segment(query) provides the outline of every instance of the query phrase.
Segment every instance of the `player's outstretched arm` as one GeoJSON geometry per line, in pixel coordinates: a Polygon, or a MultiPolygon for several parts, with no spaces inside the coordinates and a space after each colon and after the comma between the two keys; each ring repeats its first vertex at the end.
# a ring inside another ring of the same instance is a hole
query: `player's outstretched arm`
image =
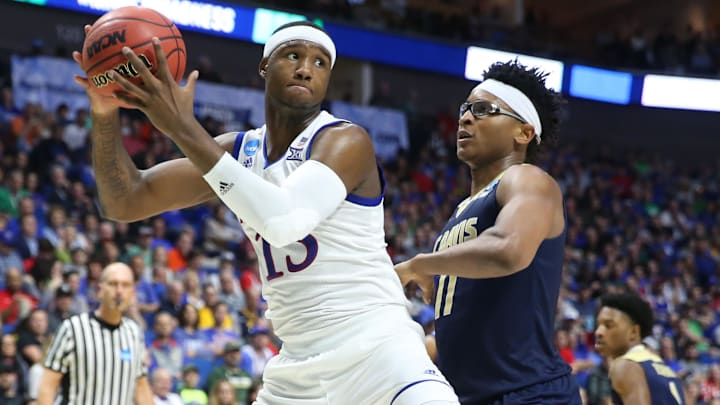
{"type": "MultiPolygon", "coordinates": [[[[143,219],[165,211],[189,207],[212,199],[216,196],[202,177],[202,173],[186,158],[177,159],[160,163],[146,170],[138,170],[124,147],[117,126],[116,117],[93,117],[93,137],[92,156],[100,204],[105,217],[119,221],[130,222],[143,219]]],[[[229,133],[218,136],[216,140],[224,150],[230,151],[237,133],[229,133]]]]}
{"type": "Polygon", "coordinates": [[[651,398],[647,382],[644,371],[638,363],[620,358],[612,361],[610,368],[609,374],[613,388],[622,399],[623,404],[644,405],[651,405],[651,398]]]}
{"type": "Polygon", "coordinates": [[[555,180],[539,168],[529,165],[519,165],[508,169],[498,187],[496,195],[501,208],[494,226],[487,229],[475,238],[433,253],[419,255],[395,267],[404,284],[411,280],[420,281],[421,287],[428,284],[426,278],[431,275],[438,274],[454,275],[467,278],[490,278],[507,276],[528,267],[535,256],[540,245],[545,239],[560,236],[564,226],[564,217],[561,191],[555,180]]]}

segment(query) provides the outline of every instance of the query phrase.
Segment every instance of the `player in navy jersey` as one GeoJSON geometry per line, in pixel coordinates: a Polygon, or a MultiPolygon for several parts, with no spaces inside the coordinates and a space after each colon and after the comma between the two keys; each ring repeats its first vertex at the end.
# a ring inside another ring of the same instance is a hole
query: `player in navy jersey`
{"type": "Polygon", "coordinates": [[[421,287],[428,302],[435,295],[436,334],[439,367],[456,391],[463,405],[488,404],[580,404],[579,388],[568,365],[561,359],[552,342],[557,301],[560,287],[566,226],[562,193],[556,181],[539,167],[529,164],[540,148],[556,137],[562,100],[556,92],[545,86],[546,73],[512,62],[493,64],[484,74],[484,81],[473,89],[460,109],[456,156],[470,167],[472,178],[470,196],[459,204],[435,242],[434,253],[421,254],[395,267],[404,285],[413,280],[421,287]]]}
{"type": "Polygon", "coordinates": [[[603,296],[601,300],[601,308],[597,317],[596,339],[595,346],[598,352],[611,360],[609,372],[612,388],[613,402],[618,405],[685,405],[682,384],[670,367],[665,364],[662,359],[645,347],[641,341],[651,333],[653,321],[653,314],[650,305],[636,294],[624,293],[603,296]]]}

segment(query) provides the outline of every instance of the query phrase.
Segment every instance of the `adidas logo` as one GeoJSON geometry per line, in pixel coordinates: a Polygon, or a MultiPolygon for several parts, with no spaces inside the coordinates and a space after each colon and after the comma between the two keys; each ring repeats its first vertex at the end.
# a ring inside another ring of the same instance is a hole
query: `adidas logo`
{"type": "Polygon", "coordinates": [[[225,195],[228,191],[229,193],[230,189],[234,186],[234,183],[228,183],[221,181],[220,182],[219,188],[220,194],[225,195]]]}

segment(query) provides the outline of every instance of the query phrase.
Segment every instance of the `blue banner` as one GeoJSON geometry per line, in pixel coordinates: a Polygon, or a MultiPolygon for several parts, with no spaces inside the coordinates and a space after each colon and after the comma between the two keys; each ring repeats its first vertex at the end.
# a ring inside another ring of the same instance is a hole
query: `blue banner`
{"type": "Polygon", "coordinates": [[[355,123],[365,128],[371,136],[375,149],[376,154],[381,160],[388,161],[394,160],[397,156],[400,149],[409,149],[409,138],[407,120],[406,115],[401,111],[391,109],[375,107],[353,105],[348,103],[336,101],[331,104],[331,111],[336,117],[346,119],[355,123]]]}
{"type": "Polygon", "coordinates": [[[41,105],[46,111],[52,111],[60,104],[67,104],[72,112],[82,107],[88,109],[88,101],[84,90],[72,80],[75,74],[84,76],[84,72],[72,61],[65,59],[50,57],[23,57],[12,55],[11,62],[12,82],[15,106],[22,110],[27,103],[33,103],[41,105]]]}

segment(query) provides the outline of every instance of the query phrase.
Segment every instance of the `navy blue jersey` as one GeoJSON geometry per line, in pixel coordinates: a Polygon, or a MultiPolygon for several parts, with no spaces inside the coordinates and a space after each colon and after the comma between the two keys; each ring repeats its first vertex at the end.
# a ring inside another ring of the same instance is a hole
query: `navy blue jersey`
{"type": "MultiPolygon", "coordinates": [[[[651,352],[643,346],[629,351],[620,358],[636,362],[643,368],[651,398],[652,405],[684,405],[685,401],[682,388],[682,382],[670,368],[663,361],[660,357],[651,352]]],[[[612,394],[613,402],[617,405],[628,405],[623,403],[619,395],[613,389],[612,394]]]]}
{"type": "MultiPolygon", "coordinates": [[[[439,367],[455,389],[463,404],[484,403],[525,387],[550,381],[570,374],[570,368],[558,354],[552,340],[562,269],[565,234],[564,230],[560,236],[543,241],[529,267],[510,276],[488,279],[472,279],[443,275],[438,278],[435,311],[439,367]]],[[[439,251],[475,238],[486,229],[494,225],[500,209],[496,196],[500,177],[475,196],[460,203],[435,243],[434,251],[439,251]]]]}

